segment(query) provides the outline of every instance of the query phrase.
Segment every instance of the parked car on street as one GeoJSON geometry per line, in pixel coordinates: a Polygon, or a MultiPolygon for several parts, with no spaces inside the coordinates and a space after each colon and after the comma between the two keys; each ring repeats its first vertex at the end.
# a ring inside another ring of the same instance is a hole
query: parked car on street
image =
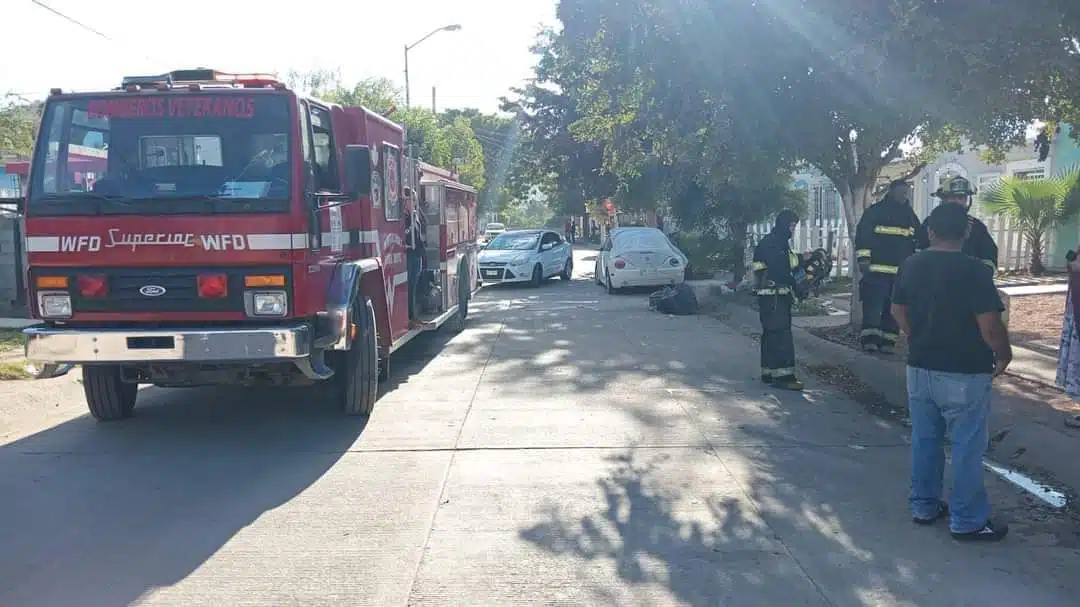
{"type": "Polygon", "coordinates": [[[481,281],[486,284],[530,282],[533,286],[539,286],[543,280],[557,275],[566,281],[571,278],[573,261],[572,248],[558,233],[550,230],[533,229],[504,232],[490,241],[478,254],[478,264],[481,281]]]}
{"type": "Polygon", "coordinates": [[[488,223],[485,227],[481,239],[482,244],[489,242],[496,237],[506,232],[506,228],[504,224],[500,223],[488,223]]]}
{"type": "Polygon", "coordinates": [[[595,263],[595,281],[611,293],[627,287],[660,286],[683,283],[685,270],[688,260],[685,254],[659,229],[648,227],[624,227],[612,230],[601,247],[595,263]]]}

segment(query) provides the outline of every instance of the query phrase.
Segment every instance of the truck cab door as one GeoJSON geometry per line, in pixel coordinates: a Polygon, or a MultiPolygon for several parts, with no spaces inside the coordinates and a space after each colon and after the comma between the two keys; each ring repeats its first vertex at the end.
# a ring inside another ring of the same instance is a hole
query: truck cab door
{"type": "Polygon", "coordinates": [[[330,111],[322,106],[302,99],[299,104],[304,181],[302,188],[304,208],[307,214],[308,251],[303,265],[294,272],[297,282],[295,296],[298,311],[316,312],[324,306],[336,262],[344,256],[344,224],[343,219],[342,186],[330,111]]]}

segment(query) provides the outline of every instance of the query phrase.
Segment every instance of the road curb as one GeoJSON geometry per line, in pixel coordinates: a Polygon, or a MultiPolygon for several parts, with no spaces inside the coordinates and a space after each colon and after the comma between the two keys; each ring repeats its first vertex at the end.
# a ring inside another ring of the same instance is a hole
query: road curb
{"type": "MultiPolygon", "coordinates": [[[[996,384],[990,425],[991,445],[987,454],[999,463],[1030,473],[1065,490],[1072,496],[1080,495],[1080,459],[1076,455],[1080,445],[1080,431],[1065,427],[1062,420],[1062,413],[1047,405],[1039,390],[996,384]]],[[[793,331],[799,365],[804,368],[808,363],[823,363],[843,366],[885,399],[890,407],[902,411],[907,410],[906,374],[904,361],[878,358],[816,336],[807,330],[796,326],[793,331]]],[[[734,302],[720,303],[718,310],[721,321],[746,335],[760,334],[760,327],[756,311],[734,302]]],[[[1044,384],[1021,377],[1015,381],[1035,383],[1045,388],[1044,384]]]]}

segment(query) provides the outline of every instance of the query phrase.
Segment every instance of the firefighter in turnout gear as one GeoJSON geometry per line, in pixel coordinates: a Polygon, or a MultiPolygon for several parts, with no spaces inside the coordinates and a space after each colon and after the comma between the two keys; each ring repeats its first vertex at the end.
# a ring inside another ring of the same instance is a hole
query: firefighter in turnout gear
{"type": "Polygon", "coordinates": [[[891,350],[899,336],[899,330],[890,310],[893,285],[901,264],[914,253],[923,228],[910,204],[911,188],[906,181],[893,181],[884,198],[867,209],[858,223],[855,238],[856,257],[861,276],[859,289],[862,306],[862,328],[859,343],[868,351],[891,350]]]}
{"type": "Polygon", "coordinates": [[[777,216],[773,229],[756,246],[751,267],[762,329],[761,352],[762,381],[780,388],[791,390],[801,390],[804,385],[796,378],[795,365],[795,355],[792,330],[792,304],[798,285],[795,274],[802,264],[801,257],[792,251],[789,242],[799,221],[797,214],[786,209],[777,216]]]}
{"type": "MultiPolygon", "coordinates": [[[[962,252],[978,259],[988,266],[996,273],[998,265],[998,248],[985,224],[977,218],[969,215],[970,232],[963,245],[962,252]]],[[[951,203],[961,205],[970,210],[972,202],[971,198],[976,192],[967,178],[956,176],[945,181],[937,191],[932,194],[944,203],[951,203]]],[[[921,250],[929,248],[929,240],[924,221],[917,248],[921,250]]]]}

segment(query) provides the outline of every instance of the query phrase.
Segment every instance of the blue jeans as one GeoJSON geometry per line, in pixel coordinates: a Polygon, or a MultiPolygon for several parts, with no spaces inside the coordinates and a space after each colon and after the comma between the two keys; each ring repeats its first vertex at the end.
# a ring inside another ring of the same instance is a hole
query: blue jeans
{"type": "Polygon", "coordinates": [[[990,374],[962,374],[933,371],[908,366],[907,371],[907,386],[912,433],[912,480],[909,500],[913,518],[929,519],[938,515],[942,496],[945,459],[944,442],[947,434],[951,442],[953,487],[949,504],[951,532],[968,533],[979,529],[988,521],[991,511],[984,485],[983,457],[988,445],[988,421],[993,381],[990,374]]]}

